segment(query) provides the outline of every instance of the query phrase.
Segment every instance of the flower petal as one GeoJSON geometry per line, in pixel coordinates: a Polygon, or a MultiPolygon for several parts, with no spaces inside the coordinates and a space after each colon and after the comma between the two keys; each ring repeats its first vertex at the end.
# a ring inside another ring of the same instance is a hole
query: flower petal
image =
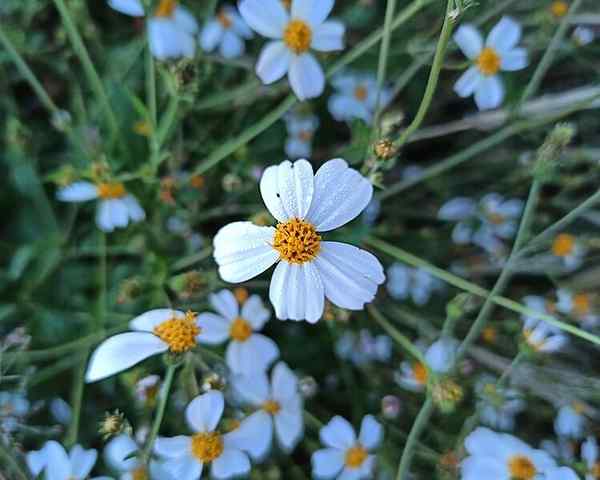
{"type": "Polygon", "coordinates": [[[352,425],[344,418],[340,416],[334,416],[320,431],[320,439],[323,444],[329,447],[345,450],[353,446],[356,442],[356,436],[352,425]]]}
{"type": "Polygon", "coordinates": [[[241,38],[236,34],[232,31],[229,30],[224,33],[220,49],[220,52],[223,57],[227,59],[231,59],[239,57],[244,53],[245,49],[245,45],[241,38]]]}
{"type": "Polygon", "coordinates": [[[282,38],[284,29],[289,20],[289,16],[282,3],[278,0],[242,0],[239,5],[239,10],[243,18],[250,27],[257,32],[266,37],[276,39],[282,38]]]}
{"type": "Polygon", "coordinates": [[[270,317],[270,312],[264,305],[261,298],[257,295],[251,295],[244,303],[241,310],[241,316],[251,324],[254,331],[258,331],[261,330],[270,317]]]}
{"type": "Polygon", "coordinates": [[[292,451],[301,439],[304,433],[303,412],[301,408],[294,409],[284,408],[277,414],[274,417],[275,430],[279,446],[286,452],[292,451]]]}
{"type": "Polygon", "coordinates": [[[114,226],[112,218],[112,212],[111,208],[112,204],[106,201],[100,201],[97,208],[96,217],[96,224],[102,231],[110,233],[114,230],[114,226]]]}
{"type": "Polygon", "coordinates": [[[211,472],[212,477],[218,480],[247,475],[250,471],[251,465],[247,455],[238,449],[230,448],[225,448],[219,457],[213,460],[211,472]]]}
{"type": "Polygon", "coordinates": [[[66,451],[65,450],[62,445],[55,441],[47,441],[43,448],[47,455],[46,476],[46,480],[61,480],[68,479],[72,474],[70,461],[66,451]]]}
{"type": "Polygon", "coordinates": [[[142,4],[140,0],[108,0],[108,5],[113,9],[121,13],[132,16],[140,17],[145,15],[144,9],[142,4]]]}
{"type": "Polygon", "coordinates": [[[499,76],[495,76],[483,77],[479,83],[475,92],[475,102],[480,110],[484,110],[493,109],[501,105],[504,98],[504,88],[499,76]]]}
{"type": "Polygon", "coordinates": [[[201,329],[200,335],[198,337],[199,342],[204,344],[215,345],[223,343],[229,337],[230,327],[230,322],[218,315],[211,313],[201,313],[198,317],[198,324],[201,329]]]}
{"type": "Polygon", "coordinates": [[[373,450],[379,445],[383,437],[383,426],[371,415],[366,415],[363,419],[361,425],[359,437],[359,442],[368,450],[373,450]]]}
{"type": "Polygon", "coordinates": [[[203,28],[200,35],[200,44],[203,50],[207,52],[212,52],[217,46],[221,41],[223,37],[224,31],[220,23],[216,20],[210,20],[203,28]]]}
{"type": "Polygon", "coordinates": [[[233,379],[233,388],[235,393],[243,402],[255,407],[259,407],[270,398],[270,387],[266,372],[256,372],[251,375],[235,375],[233,379]]]}
{"type": "Polygon", "coordinates": [[[260,334],[252,334],[246,341],[242,342],[232,341],[228,346],[226,352],[226,363],[233,373],[244,375],[251,375],[260,372],[264,372],[279,356],[279,349],[274,341],[260,334]]]}
{"type": "Polygon", "coordinates": [[[132,330],[147,332],[153,332],[155,327],[168,320],[174,317],[181,318],[185,317],[184,312],[167,308],[162,308],[158,309],[154,309],[146,312],[136,317],[130,321],[129,326],[132,330]]]}
{"type": "Polygon", "coordinates": [[[137,451],[138,447],[136,443],[129,435],[122,434],[115,437],[107,443],[104,449],[104,460],[111,468],[120,472],[132,470],[138,466],[139,462],[135,457],[126,458],[137,451]]]}
{"type": "Polygon", "coordinates": [[[239,304],[232,292],[226,289],[223,289],[216,293],[209,295],[209,302],[213,309],[214,309],[227,320],[232,320],[239,316],[239,304]]]}
{"type": "Polygon", "coordinates": [[[345,457],[345,452],[336,448],[324,448],[326,449],[321,449],[314,452],[311,458],[313,477],[319,479],[329,479],[334,477],[343,469],[345,457]]]}
{"type": "Polygon", "coordinates": [[[272,440],[273,428],[271,416],[261,408],[242,420],[238,428],[224,435],[223,440],[226,448],[233,448],[248,452],[254,461],[260,461],[264,459],[271,448],[272,440]]]}
{"type": "Polygon", "coordinates": [[[298,18],[306,21],[311,27],[315,28],[322,24],[332,11],[335,1],[336,0],[292,0],[291,11],[291,18],[298,18]]]}
{"type": "Polygon", "coordinates": [[[373,188],[371,183],[357,171],[349,167],[345,160],[339,158],[330,160],[321,166],[317,172],[314,179],[315,184],[313,200],[309,211],[306,217],[319,231],[328,231],[339,227],[349,222],[358,216],[366,207],[372,198],[373,188]]]}
{"type": "Polygon", "coordinates": [[[146,215],[143,209],[136,198],[132,195],[128,195],[121,199],[126,208],[129,218],[132,222],[138,222],[144,220],[146,215]]]}
{"type": "Polygon", "coordinates": [[[272,390],[273,398],[283,404],[287,403],[288,400],[298,396],[298,379],[285,362],[278,362],[273,369],[272,374],[272,390]]]}
{"type": "Polygon", "coordinates": [[[486,40],[486,46],[492,47],[501,54],[515,47],[519,41],[521,36],[521,25],[511,18],[506,16],[504,16],[491,30],[486,40]]]}
{"type": "Polygon", "coordinates": [[[528,54],[526,49],[522,48],[515,48],[506,52],[501,55],[501,70],[508,71],[515,71],[523,69],[527,67],[528,63],[528,54]]]}
{"type": "Polygon", "coordinates": [[[155,335],[145,332],[127,332],[110,337],[99,345],[93,353],[89,361],[85,378],[87,383],[95,382],[103,379],[125,370],[145,359],[156,354],[164,352],[168,349],[168,345],[155,335]]]}
{"type": "Polygon", "coordinates": [[[320,96],[323,92],[325,84],[325,77],[322,68],[314,56],[308,52],[301,55],[294,55],[291,57],[289,71],[288,75],[291,88],[300,101],[320,96]]]}
{"type": "Polygon", "coordinates": [[[76,181],[67,186],[60,189],[56,195],[58,200],[66,202],[82,202],[98,198],[97,188],[93,183],[84,181],[76,181]]]}
{"type": "Polygon", "coordinates": [[[186,480],[198,480],[201,476],[203,468],[203,463],[199,462],[196,458],[188,454],[180,457],[168,460],[162,463],[163,470],[169,473],[169,479],[186,480]]]}
{"type": "Polygon", "coordinates": [[[341,50],[344,48],[344,42],[345,26],[341,22],[333,21],[327,21],[320,25],[313,33],[311,47],[315,50],[325,52],[341,50]]]}
{"type": "Polygon", "coordinates": [[[281,79],[288,71],[291,58],[291,53],[283,41],[271,41],[261,51],[256,66],[256,73],[264,84],[271,84],[281,79]]]}
{"type": "Polygon", "coordinates": [[[191,449],[191,438],[188,436],[181,435],[174,437],[158,437],[154,444],[154,452],[161,457],[168,458],[179,458],[183,456],[186,456],[191,449]]]}
{"type": "Polygon", "coordinates": [[[71,467],[71,473],[74,478],[86,478],[89,474],[97,460],[97,451],[93,449],[85,450],[79,445],[75,445],[71,450],[69,456],[71,467]]]}
{"type": "Polygon", "coordinates": [[[483,38],[477,29],[472,24],[464,24],[458,28],[453,37],[453,38],[465,56],[470,59],[475,59],[481,52],[483,48],[483,38]]]}
{"type": "Polygon", "coordinates": [[[191,35],[195,35],[199,29],[198,23],[192,13],[186,8],[179,5],[175,9],[173,15],[173,19],[178,29],[182,31],[191,35]]]}
{"type": "Polygon", "coordinates": [[[197,432],[210,432],[214,431],[223,414],[224,406],[224,401],[223,394],[218,391],[212,390],[193,399],[188,405],[185,412],[186,419],[189,426],[197,432]]]}
{"type": "Polygon", "coordinates": [[[460,77],[457,81],[454,86],[454,90],[460,97],[465,98],[473,94],[483,77],[476,66],[472,66],[465,71],[460,77]]]}

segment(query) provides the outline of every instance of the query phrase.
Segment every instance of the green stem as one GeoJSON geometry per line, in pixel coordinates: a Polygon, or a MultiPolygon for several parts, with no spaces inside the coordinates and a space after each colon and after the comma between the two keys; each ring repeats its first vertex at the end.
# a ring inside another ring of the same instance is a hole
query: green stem
{"type": "Polygon", "coordinates": [[[397,472],[396,480],[406,480],[408,477],[408,473],[412,459],[415,447],[422,432],[428,423],[434,409],[434,403],[429,393],[427,398],[419,412],[412,426],[403,452],[401,458],[397,472]]]}
{"type": "Polygon", "coordinates": [[[84,378],[86,367],[87,354],[80,358],[80,362],[75,370],[74,379],[70,402],[72,406],[72,413],[70,422],[64,442],[66,447],[72,447],[77,441],[81,414],[84,386],[84,378]]]}
{"type": "Polygon", "coordinates": [[[17,460],[15,453],[11,452],[8,447],[4,444],[4,440],[0,440],[0,459],[3,459],[2,464],[8,467],[8,471],[13,473],[16,479],[21,480],[28,480],[30,477],[24,468],[23,469],[17,460]]]}
{"type": "Polygon", "coordinates": [[[156,86],[156,82],[154,58],[149,48],[146,48],[146,100],[148,107],[150,117],[150,121],[152,125],[153,135],[156,130],[157,126],[157,109],[156,86]]]}

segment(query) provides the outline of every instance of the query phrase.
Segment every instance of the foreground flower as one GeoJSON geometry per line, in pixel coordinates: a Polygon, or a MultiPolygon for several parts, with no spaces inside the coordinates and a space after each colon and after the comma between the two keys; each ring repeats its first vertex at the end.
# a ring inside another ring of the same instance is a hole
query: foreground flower
{"type": "Polygon", "coordinates": [[[352,426],[349,422],[340,416],[336,416],[320,430],[320,440],[326,447],[313,453],[311,461],[312,465],[313,477],[319,479],[330,479],[335,478],[339,480],[368,478],[373,474],[376,458],[371,452],[380,444],[383,436],[383,428],[372,415],[366,415],[362,421],[358,440],[352,426]]]}
{"type": "Polygon", "coordinates": [[[200,339],[201,343],[214,345],[230,340],[226,350],[226,363],[233,373],[249,375],[255,373],[264,372],[279,356],[279,350],[274,341],[264,335],[253,332],[261,330],[270,317],[270,312],[264,306],[259,296],[253,295],[243,302],[241,309],[233,293],[228,290],[223,290],[210,296],[209,301],[213,309],[217,311],[219,315],[211,313],[201,313],[198,318],[203,330],[200,339]]]}
{"type": "Polygon", "coordinates": [[[195,313],[191,312],[184,313],[180,311],[164,308],[149,311],[131,320],[129,326],[133,331],[115,335],[107,339],[98,346],[91,356],[85,377],[87,383],[103,379],[125,370],[151,356],[168,351],[172,353],[179,354],[186,352],[195,347],[202,331],[195,313]]]}
{"type": "MultiPolygon", "coordinates": [[[[349,122],[356,119],[362,120],[368,124],[371,124],[377,105],[378,96],[377,79],[373,74],[365,73],[346,72],[333,77],[332,84],[337,91],[329,99],[328,104],[328,108],[332,116],[338,121],[345,121],[349,122]]],[[[379,95],[379,103],[380,107],[385,107],[390,101],[392,97],[392,90],[386,87],[382,89],[379,95]]]]}
{"type": "Polygon", "coordinates": [[[312,157],[312,144],[314,133],[318,127],[319,123],[318,117],[314,115],[303,115],[292,113],[285,117],[285,119],[288,135],[285,145],[285,152],[289,159],[308,158],[312,157]]]}
{"type": "Polygon", "coordinates": [[[302,400],[298,388],[298,379],[285,363],[280,362],[273,369],[270,383],[265,373],[248,376],[241,376],[234,379],[233,385],[236,393],[242,401],[257,410],[244,420],[247,428],[252,427],[256,441],[249,452],[256,461],[264,458],[270,449],[274,430],[278,445],[284,452],[291,452],[303,436],[303,415],[302,400]]]}
{"type": "Polygon", "coordinates": [[[225,6],[220,9],[217,15],[209,20],[202,30],[200,36],[200,45],[206,52],[211,52],[219,46],[219,52],[225,58],[235,58],[244,54],[245,48],[244,40],[252,38],[253,34],[248,26],[241,17],[236,9],[230,6],[225,6]]]}
{"type": "Polygon", "coordinates": [[[382,266],[372,254],[351,245],[337,242],[323,241],[318,233],[333,230],[356,218],[370,201],[373,191],[371,183],[340,158],[325,163],[313,177],[312,165],[304,159],[292,163],[288,161],[266,169],[260,183],[260,190],[266,206],[279,223],[276,228],[258,226],[248,222],[236,222],[223,227],[214,238],[214,256],[223,280],[229,282],[244,282],[260,274],[278,262],[270,284],[269,295],[278,319],[307,320],[314,324],[323,314],[325,297],[341,308],[359,310],[374,298],[378,287],[385,279],[382,266]]]}
{"type": "Polygon", "coordinates": [[[405,300],[410,297],[416,305],[425,305],[429,300],[432,294],[443,287],[442,283],[423,268],[412,268],[396,262],[389,267],[387,273],[388,279],[386,286],[389,293],[394,299],[405,300]]]}
{"type": "Polygon", "coordinates": [[[154,448],[156,454],[165,460],[163,464],[164,470],[178,479],[195,480],[200,478],[205,464],[211,464],[211,476],[218,480],[247,475],[250,471],[251,467],[249,459],[244,450],[251,450],[254,443],[261,440],[255,437],[243,421],[238,428],[231,432],[223,434],[216,430],[222,416],[224,408],[224,401],[222,393],[214,390],[197,397],[188,404],[185,413],[187,424],[195,432],[192,436],[160,437],[156,440],[154,448]]]}
{"type": "Polygon", "coordinates": [[[301,100],[320,96],[324,89],[325,77],[321,67],[313,55],[309,52],[311,49],[324,52],[339,50],[343,49],[344,24],[334,21],[325,21],[334,6],[334,0],[315,1],[311,0],[291,0],[291,13],[287,11],[282,2],[278,0],[242,0],[239,5],[241,15],[252,29],[271,40],[262,50],[256,66],[256,72],[264,84],[271,84],[288,74],[290,85],[297,97],[301,100]]]}
{"type": "MultiPolygon", "coordinates": [[[[49,480],[82,480],[87,479],[97,460],[97,451],[93,449],[85,450],[79,445],[73,446],[69,453],[57,441],[47,441],[40,451],[29,452],[26,457],[27,464],[34,477],[37,477],[40,473],[45,472],[45,478],[49,480]]],[[[96,480],[100,480],[99,476],[96,480]]]]}
{"type": "Polygon", "coordinates": [[[585,407],[586,406],[578,402],[572,402],[574,404],[562,406],[559,410],[554,423],[554,429],[557,435],[574,439],[580,439],[584,437],[584,432],[586,425],[586,418],[584,415],[585,407]]]}
{"type": "Polygon", "coordinates": [[[503,101],[505,94],[503,83],[498,73],[502,71],[514,71],[524,69],[528,64],[527,51],[516,46],[521,36],[521,26],[509,17],[503,17],[499,22],[490,32],[484,44],[483,38],[477,29],[469,24],[462,25],[454,35],[454,39],[463,53],[474,63],[459,79],[453,88],[460,97],[467,97],[475,93],[475,102],[480,110],[492,109],[498,107],[503,101]]]}
{"type": "MultiPolygon", "coordinates": [[[[187,9],[179,5],[176,0],[161,0],[148,21],[148,39],[151,52],[158,60],[164,60],[182,57],[193,58],[195,51],[198,26],[195,19],[187,9]]],[[[130,16],[141,17],[145,15],[144,8],[140,0],[108,0],[109,6],[115,10],[130,16]]]]}
{"type": "Polygon", "coordinates": [[[148,480],[150,479],[159,480],[167,478],[163,469],[160,463],[152,460],[148,468],[134,455],[140,448],[134,439],[128,435],[122,434],[112,439],[106,446],[104,450],[104,460],[112,469],[119,473],[119,480],[148,480]]]}
{"type": "Polygon", "coordinates": [[[127,192],[122,183],[103,183],[95,184],[85,181],[78,181],[60,189],[57,193],[58,200],[66,202],[83,202],[96,199],[99,199],[96,217],[97,226],[102,230],[106,232],[111,232],[116,228],[125,228],[131,222],[138,222],[145,219],[145,213],[135,197],[127,192]]]}
{"type": "Polygon", "coordinates": [[[556,468],[555,462],[550,455],[541,450],[534,449],[517,438],[508,434],[499,434],[488,429],[479,427],[465,439],[465,448],[469,456],[461,463],[462,480],[510,480],[530,480],[546,478],[544,476],[556,468]]]}
{"type": "Polygon", "coordinates": [[[522,395],[514,389],[497,385],[497,379],[488,375],[484,375],[476,383],[475,390],[478,398],[477,403],[477,409],[480,413],[481,421],[492,428],[498,430],[505,430],[509,431],[514,429],[516,415],[523,411],[526,405],[522,395]]]}
{"type": "Polygon", "coordinates": [[[585,480],[597,480],[600,476],[600,455],[598,445],[596,439],[590,435],[582,445],[581,450],[581,456],[585,463],[586,471],[586,475],[585,480]]]}

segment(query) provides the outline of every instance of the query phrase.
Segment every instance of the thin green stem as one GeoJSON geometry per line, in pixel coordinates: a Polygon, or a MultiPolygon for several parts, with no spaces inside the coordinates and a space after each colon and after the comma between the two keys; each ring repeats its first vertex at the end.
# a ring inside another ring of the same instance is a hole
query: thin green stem
{"type": "Polygon", "coordinates": [[[434,404],[430,394],[428,394],[425,402],[421,408],[411,428],[397,471],[396,480],[407,480],[410,466],[413,456],[415,447],[421,434],[428,423],[431,416],[434,410],[434,404]]]}
{"type": "Polygon", "coordinates": [[[18,480],[29,480],[30,476],[27,474],[25,469],[21,467],[21,466],[17,460],[17,456],[13,452],[9,451],[3,440],[0,440],[0,459],[2,459],[1,463],[7,467],[8,472],[12,472],[15,476],[14,478],[18,480]]]}
{"type": "Polygon", "coordinates": [[[146,72],[145,70],[146,78],[146,100],[150,117],[150,121],[152,125],[153,132],[156,131],[157,125],[157,109],[156,86],[155,64],[153,55],[148,47],[146,50],[146,72]]]}
{"type": "Polygon", "coordinates": [[[71,447],[77,442],[83,397],[84,387],[84,378],[86,366],[87,355],[80,357],[80,361],[74,372],[74,381],[70,399],[70,403],[72,406],[72,413],[69,426],[64,441],[66,447],[71,447]]]}

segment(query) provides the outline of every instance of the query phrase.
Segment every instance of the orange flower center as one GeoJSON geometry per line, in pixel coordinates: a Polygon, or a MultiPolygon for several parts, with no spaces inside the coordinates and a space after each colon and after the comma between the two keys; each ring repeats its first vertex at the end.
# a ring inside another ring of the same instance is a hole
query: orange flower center
{"type": "Polygon", "coordinates": [[[495,75],[499,71],[501,63],[501,59],[497,52],[493,48],[487,47],[482,50],[482,51],[476,61],[476,64],[478,68],[483,75],[488,76],[495,75]]]}
{"type": "Polygon", "coordinates": [[[224,29],[229,29],[232,25],[232,21],[230,17],[228,16],[224,10],[222,10],[217,14],[217,19],[221,25],[224,29]]]}
{"type": "Polygon", "coordinates": [[[312,260],[316,257],[320,250],[321,237],[317,233],[315,227],[311,224],[295,217],[287,222],[278,224],[276,228],[273,244],[273,248],[279,252],[282,260],[295,264],[302,264],[312,260]]]}
{"type": "Polygon", "coordinates": [[[146,469],[143,465],[139,467],[130,472],[132,480],[149,480],[149,477],[146,469]]]}
{"type": "Polygon", "coordinates": [[[487,343],[494,343],[497,336],[497,332],[495,328],[489,326],[483,329],[482,336],[483,340],[487,343]]]}
{"type": "Polygon", "coordinates": [[[283,40],[290,50],[299,55],[307,51],[310,47],[312,39],[312,31],[309,25],[301,20],[295,19],[290,21],[285,29],[283,36],[283,40]]]}
{"type": "Polygon", "coordinates": [[[238,316],[232,323],[230,327],[230,336],[235,340],[241,342],[245,342],[252,334],[252,328],[250,324],[244,319],[238,316]]]}
{"type": "Polygon", "coordinates": [[[124,197],[127,193],[123,184],[121,183],[100,183],[97,187],[97,191],[100,198],[105,199],[115,199],[124,197]]]}
{"type": "Polygon", "coordinates": [[[345,461],[345,465],[350,468],[359,468],[368,457],[368,453],[362,445],[358,444],[346,450],[345,461]]]}
{"type": "Polygon", "coordinates": [[[248,290],[242,287],[239,287],[234,289],[234,295],[239,304],[244,304],[249,297],[249,293],[248,290]]]}
{"type": "Polygon", "coordinates": [[[311,131],[307,130],[303,130],[298,134],[298,138],[302,141],[305,142],[309,142],[312,140],[313,134],[311,131]]]}
{"type": "Polygon", "coordinates": [[[590,311],[590,300],[589,295],[582,293],[576,294],[573,298],[573,309],[576,314],[582,316],[588,314],[590,311]]]}
{"type": "Polygon", "coordinates": [[[568,13],[569,7],[568,3],[564,1],[554,1],[551,5],[550,10],[553,16],[559,18],[563,17],[568,13]]]}
{"type": "Polygon", "coordinates": [[[190,185],[194,188],[199,189],[203,187],[205,183],[205,178],[201,175],[193,175],[190,179],[190,185]]]}
{"type": "Polygon", "coordinates": [[[281,408],[280,404],[276,401],[272,400],[267,400],[267,401],[263,403],[262,408],[263,410],[272,415],[274,415],[278,413],[281,409],[281,408]]]}
{"type": "Polygon", "coordinates": [[[291,8],[291,4],[292,0],[281,0],[284,6],[289,10],[291,8]]]}
{"type": "Polygon", "coordinates": [[[362,86],[357,86],[354,91],[354,95],[357,100],[361,102],[365,101],[367,97],[368,93],[366,87],[362,86]]]}
{"type": "Polygon", "coordinates": [[[510,475],[511,473],[511,479],[516,480],[532,480],[535,476],[537,472],[535,467],[531,460],[527,456],[517,455],[510,458],[508,464],[510,475]]]}
{"type": "Polygon", "coordinates": [[[600,462],[596,463],[595,463],[590,472],[591,475],[597,479],[600,479],[600,462]]]}
{"type": "Polygon", "coordinates": [[[220,434],[217,432],[204,432],[196,434],[192,438],[192,443],[191,448],[193,456],[204,463],[213,461],[221,455],[224,449],[223,441],[220,434]]]}
{"type": "Polygon", "coordinates": [[[154,329],[154,333],[162,340],[169,345],[169,350],[174,353],[181,353],[186,352],[196,346],[196,337],[200,334],[201,330],[196,323],[196,313],[188,311],[183,318],[175,316],[164,322],[158,325],[154,329]]]}
{"type": "Polygon", "coordinates": [[[552,251],[555,256],[561,257],[565,257],[572,253],[574,249],[575,245],[575,237],[572,235],[563,233],[558,235],[554,240],[552,247],[552,251]]]}
{"type": "Polygon", "coordinates": [[[426,367],[420,362],[418,362],[414,364],[412,368],[414,377],[417,382],[422,385],[427,384],[428,374],[426,367]]]}
{"type": "Polygon", "coordinates": [[[158,6],[155,11],[155,17],[172,17],[173,13],[177,6],[177,0],[161,0],[158,6]]]}
{"type": "Polygon", "coordinates": [[[530,330],[523,330],[523,335],[527,344],[534,350],[536,351],[540,351],[543,347],[545,344],[545,339],[535,340],[532,337],[533,332],[530,330]]]}

